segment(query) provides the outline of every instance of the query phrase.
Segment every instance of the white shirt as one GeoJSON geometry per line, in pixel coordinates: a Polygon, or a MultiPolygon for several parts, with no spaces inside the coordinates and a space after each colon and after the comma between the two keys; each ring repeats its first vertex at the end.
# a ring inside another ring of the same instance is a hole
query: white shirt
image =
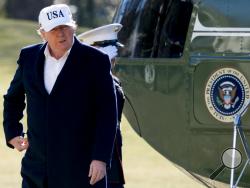
{"type": "Polygon", "coordinates": [[[47,45],[44,51],[45,58],[44,71],[44,79],[45,89],[47,90],[48,94],[50,94],[56,81],[58,76],[62,69],[67,59],[71,49],[70,49],[59,59],[58,60],[51,56],[50,51],[49,53],[48,45],[47,45]]]}

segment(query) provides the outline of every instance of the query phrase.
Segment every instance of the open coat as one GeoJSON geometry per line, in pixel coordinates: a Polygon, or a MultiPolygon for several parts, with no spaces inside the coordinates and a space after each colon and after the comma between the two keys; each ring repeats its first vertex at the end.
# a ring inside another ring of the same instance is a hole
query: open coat
{"type": "MultiPolygon", "coordinates": [[[[46,44],[39,44],[27,47],[21,50],[20,56],[18,62],[18,67],[7,93],[4,97],[4,129],[7,143],[11,139],[22,134],[23,128],[20,122],[22,118],[25,105],[25,97],[27,106],[27,121],[28,127],[27,134],[29,143],[29,147],[22,161],[22,166],[21,173],[23,177],[28,178],[37,183],[43,179],[48,179],[48,188],[86,188],[90,187],[88,175],[90,162],[94,159],[104,161],[109,165],[116,131],[117,121],[116,97],[112,78],[110,70],[110,63],[107,55],[89,46],[82,44],[75,38],[74,44],[63,68],[59,75],[53,88],[50,94],[47,93],[44,84],[44,64],[45,60],[44,51],[46,44]]],[[[101,182],[97,183],[98,187],[105,187],[104,178],[101,182]]]]}

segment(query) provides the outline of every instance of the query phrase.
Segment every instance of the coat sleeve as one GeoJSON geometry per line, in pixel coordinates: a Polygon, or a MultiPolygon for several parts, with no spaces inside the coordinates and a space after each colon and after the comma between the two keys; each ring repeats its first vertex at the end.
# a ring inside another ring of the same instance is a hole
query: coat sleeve
{"type": "Polygon", "coordinates": [[[122,86],[121,87],[121,83],[117,77],[113,75],[112,77],[113,77],[116,93],[117,103],[117,108],[118,124],[120,124],[122,116],[122,113],[125,101],[125,97],[122,86]]]}
{"type": "Polygon", "coordinates": [[[116,131],[117,125],[117,112],[116,95],[111,72],[111,65],[108,56],[102,55],[103,59],[99,59],[98,65],[98,69],[96,69],[95,81],[96,89],[96,132],[94,148],[93,153],[93,159],[98,160],[104,161],[109,167],[110,165],[111,157],[113,148],[116,131]]]}
{"type": "Polygon", "coordinates": [[[25,98],[24,89],[22,81],[22,67],[20,62],[21,60],[21,54],[18,61],[18,66],[15,74],[13,79],[7,92],[8,93],[4,95],[4,100],[3,119],[3,123],[6,141],[7,145],[12,148],[14,147],[8,143],[11,139],[17,136],[21,136],[23,132],[23,127],[20,121],[22,119],[23,115],[23,111],[25,107],[25,98]]]}

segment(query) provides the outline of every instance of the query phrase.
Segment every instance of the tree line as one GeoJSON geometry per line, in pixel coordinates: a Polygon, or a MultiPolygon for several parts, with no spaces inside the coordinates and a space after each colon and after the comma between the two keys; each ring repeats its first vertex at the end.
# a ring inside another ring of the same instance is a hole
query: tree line
{"type": "Polygon", "coordinates": [[[39,12],[43,7],[50,5],[54,3],[67,3],[72,9],[73,14],[74,12],[74,17],[77,22],[77,24],[81,26],[94,27],[109,23],[111,23],[113,14],[115,13],[116,8],[118,5],[120,0],[41,0],[37,1],[33,0],[0,0],[0,5],[2,6],[0,9],[3,13],[0,15],[8,18],[19,19],[23,19],[37,21],[39,12]]]}

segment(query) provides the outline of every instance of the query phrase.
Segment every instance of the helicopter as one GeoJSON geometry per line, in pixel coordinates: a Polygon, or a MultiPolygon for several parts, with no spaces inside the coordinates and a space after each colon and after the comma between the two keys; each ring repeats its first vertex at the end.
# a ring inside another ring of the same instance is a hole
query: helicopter
{"type": "Polygon", "coordinates": [[[250,1],[244,0],[121,0],[113,19],[113,23],[119,23],[124,26],[118,35],[119,41],[126,47],[119,49],[118,62],[114,71],[121,81],[126,95],[126,101],[124,113],[130,124],[136,132],[140,136],[156,150],[173,163],[190,174],[207,187],[220,187],[220,181],[231,187],[250,187],[250,179],[249,158],[248,139],[250,139],[250,117],[247,111],[250,97],[250,17],[249,13],[250,1]],[[241,125],[240,130],[236,127],[235,118],[237,114],[241,115],[241,125]],[[233,167],[230,159],[238,160],[238,165],[233,167]],[[220,164],[225,163],[225,158],[230,164],[220,168],[220,164]]]}

